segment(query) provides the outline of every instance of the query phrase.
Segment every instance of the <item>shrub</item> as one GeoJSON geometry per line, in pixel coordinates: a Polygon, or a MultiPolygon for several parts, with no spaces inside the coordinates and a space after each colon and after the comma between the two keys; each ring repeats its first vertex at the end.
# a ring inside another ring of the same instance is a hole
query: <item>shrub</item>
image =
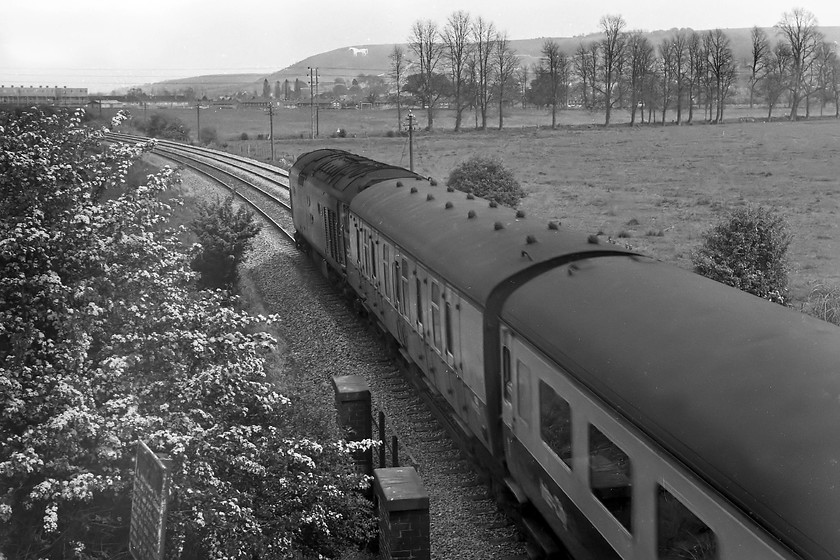
{"type": "Polygon", "coordinates": [[[185,142],[189,141],[189,136],[190,130],[180,119],[158,113],[153,113],[147,121],[142,121],[136,126],[149,137],[158,138],[163,138],[185,142]]]}
{"type": "Polygon", "coordinates": [[[189,225],[199,238],[200,249],[192,261],[192,268],[200,273],[199,285],[203,288],[232,290],[237,279],[237,268],[253,239],[260,231],[261,225],[255,221],[254,213],[243,206],[234,212],[233,205],[234,195],[230,194],[223,202],[217,200],[213,203],[198,203],[198,216],[189,225]]]}
{"type": "Polygon", "coordinates": [[[802,311],[828,322],[840,326],[840,286],[821,285],[817,285],[812,290],[802,311]]]}
{"type": "Polygon", "coordinates": [[[218,142],[218,134],[216,128],[212,127],[202,127],[199,132],[199,142],[205,145],[218,142]]]}
{"type": "Polygon", "coordinates": [[[342,128],[338,128],[335,132],[331,134],[331,138],[346,138],[347,134],[346,130],[342,128]]]}
{"type": "Polygon", "coordinates": [[[461,191],[473,194],[509,207],[516,207],[525,194],[518,182],[510,171],[504,167],[500,160],[491,157],[476,155],[457,166],[450,174],[446,184],[461,191]]]}
{"type": "Polygon", "coordinates": [[[249,139],[249,135],[245,132],[244,132],[240,134],[239,139],[243,141],[248,141],[249,139]]]}
{"type": "Polygon", "coordinates": [[[706,232],[703,245],[691,254],[696,273],[777,303],[786,304],[788,297],[788,283],[786,254],[791,238],[784,218],[773,210],[762,207],[748,207],[735,210],[730,216],[706,232]]]}

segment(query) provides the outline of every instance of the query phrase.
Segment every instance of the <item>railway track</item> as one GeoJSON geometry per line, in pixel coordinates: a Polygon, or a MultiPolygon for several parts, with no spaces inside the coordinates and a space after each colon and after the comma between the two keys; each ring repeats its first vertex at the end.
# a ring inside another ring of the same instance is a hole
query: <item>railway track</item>
{"type": "MultiPolygon", "coordinates": [[[[494,558],[513,560],[539,556],[538,548],[524,542],[515,511],[503,513],[480,465],[471,460],[458,438],[459,431],[446,408],[444,399],[431,390],[408,366],[374,324],[361,317],[331,281],[320,274],[316,265],[295,248],[289,200],[288,173],[279,168],[230,154],[166,141],[158,141],[154,153],[195,171],[223,189],[232,191],[261,215],[285,239],[282,253],[290,259],[306,279],[302,286],[294,286],[298,296],[277,306],[295,316],[294,304],[305,309],[306,325],[288,330],[284,336],[302,338],[295,343],[313,352],[320,363],[332,354],[344,355],[351,360],[350,370],[358,370],[369,382],[375,411],[382,411],[386,418],[386,446],[397,436],[399,464],[415,466],[430,494],[430,515],[432,526],[432,557],[438,559],[461,558],[494,558]],[[329,325],[312,332],[312,314],[324,314],[329,325]],[[337,349],[335,328],[341,327],[345,342],[337,349]],[[303,290],[310,292],[306,299],[301,299],[303,290]]],[[[111,134],[109,139],[122,142],[145,142],[148,138],[111,134]]],[[[345,374],[348,366],[343,363],[334,374],[345,374]]],[[[389,449],[387,464],[391,466],[394,449],[389,449]]],[[[285,285],[283,297],[291,290],[285,285]]],[[[318,368],[324,365],[316,362],[311,367],[318,368]]],[[[374,467],[380,466],[376,456],[374,467]]]]}

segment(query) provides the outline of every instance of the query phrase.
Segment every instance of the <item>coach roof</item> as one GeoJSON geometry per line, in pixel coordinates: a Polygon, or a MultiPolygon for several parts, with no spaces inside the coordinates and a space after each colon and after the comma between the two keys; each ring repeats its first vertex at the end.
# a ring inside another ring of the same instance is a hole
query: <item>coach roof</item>
{"type": "Polygon", "coordinates": [[[840,436],[840,328],[680,269],[645,258],[614,257],[585,260],[541,274],[509,297],[501,315],[514,329],[684,463],[806,558],[840,558],[840,436]]]}
{"type": "Polygon", "coordinates": [[[434,185],[426,180],[387,180],[360,193],[352,202],[351,209],[357,215],[471,299],[483,306],[491,292],[505,280],[536,265],[576,255],[608,254],[613,252],[630,253],[617,246],[592,240],[586,235],[563,228],[551,228],[548,223],[525,218],[523,214],[506,207],[492,206],[484,199],[468,197],[465,193],[434,185]]]}
{"type": "Polygon", "coordinates": [[[393,178],[420,179],[420,176],[403,168],[382,163],[349,152],[332,149],[321,149],[301,155],[296,161],[290,173],[290,183],[299,184],[304,180],[313,182],[337,199],[347,204],[360,192],[378,182],[393,178]]]}

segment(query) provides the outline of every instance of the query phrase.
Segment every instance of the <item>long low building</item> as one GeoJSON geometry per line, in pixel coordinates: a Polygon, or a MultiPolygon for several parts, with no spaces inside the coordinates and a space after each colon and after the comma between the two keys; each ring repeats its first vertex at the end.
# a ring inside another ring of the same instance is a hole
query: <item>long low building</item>
{"type": "Polygon", "coordinates": [[[66,106],[85,106],[89,101],[87,88],[48,87],[38,86],[10,86],[0,85],[0,105],[43,105],[66,106]]]}

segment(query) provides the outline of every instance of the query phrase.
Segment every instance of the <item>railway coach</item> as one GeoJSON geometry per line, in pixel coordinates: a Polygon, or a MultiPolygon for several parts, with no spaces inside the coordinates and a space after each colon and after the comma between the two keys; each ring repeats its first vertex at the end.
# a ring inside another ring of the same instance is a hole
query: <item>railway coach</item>
{"type": "MultiPolygon", "coordinates": [[[[447,188],[411,172],[338,150],[320,150],[300,156],[289,175],[298,240],[353,292],[367,311],[394,339],[418,376],[447,400],[452,416],[480,459],[527,512],[534,512],[575,558],[674,559],[840,559],[840,331],[836,327],[636,253],[550,223],[538,223],[521,213],[447,188]]],[[[542,530],[530,519],[526,524],[537,534],[542,530]]]]}

